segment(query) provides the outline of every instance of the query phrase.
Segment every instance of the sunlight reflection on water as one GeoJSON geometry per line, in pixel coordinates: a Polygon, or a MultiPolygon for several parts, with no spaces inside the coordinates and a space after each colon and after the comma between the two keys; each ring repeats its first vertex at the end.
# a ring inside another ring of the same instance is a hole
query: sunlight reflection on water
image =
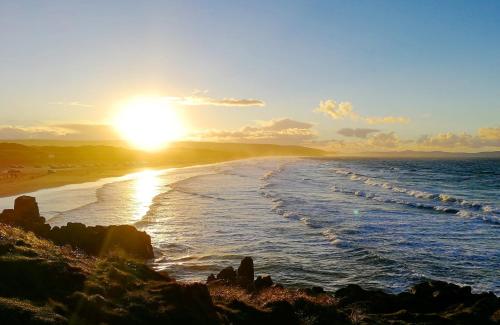
{"type": "Polygon", "coordinates": [[[133,217],[134,221],[139,221],[148,211],[150,206],[153,202],[154,197],[159,194],[162,183],[160,180],[159,176],[163,171],[146,170],[139,173],[135,174],[135,178],[133,184],[132,200],[134,201],[135,210],[133,213],[133,217]]]}

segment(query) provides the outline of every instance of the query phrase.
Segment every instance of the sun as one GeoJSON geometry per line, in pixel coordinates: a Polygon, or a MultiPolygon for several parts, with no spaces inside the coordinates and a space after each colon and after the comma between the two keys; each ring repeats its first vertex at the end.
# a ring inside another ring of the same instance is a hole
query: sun
{"type": "Polygon", "coordinates": [[[182,138],[185,134],[185,129],[181,119],[175,110],[165,98],[157,97],[140,97],[129,101],[122,105],[114,119],[113,124],[115,128],[124,139],[135,148],[148,151],[155,151],[163,148],[171,142],[182,138]]]}

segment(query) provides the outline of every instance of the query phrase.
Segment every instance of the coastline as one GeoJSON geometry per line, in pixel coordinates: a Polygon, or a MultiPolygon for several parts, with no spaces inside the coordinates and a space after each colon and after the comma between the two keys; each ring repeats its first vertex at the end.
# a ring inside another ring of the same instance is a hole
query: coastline
{"type": "Polygon", "coordinates": [[[297,146],[288,146],[257,144],[244,144],[232,143],[224,144],[199,142],[183,142],[175,143],[170,147],[160,152],[145,152],[126,148],[101,145],[83,145],[73,142],[66,142],[62,145],[56,146],[50,143],[44,143],[25,145],[12,141],[0,143],[0,198],[71,184],[75,184],[95,181],[102,178],[122,176],[126,174],[147,169],[157,170],[171,168],[196,166],[249,158],[289,156],[301,157],[308,156],[321,156],[326,153],[320,150],[297,146]]]}
{"type": "Polygon", "coordinates": [[[492,293],[472,293],[470,288],[440,281],[424,281],[398,294],[390,294],[380,290],[367,290],[353,283],[334,292],[326,292],[320,287],[301,289],[288,288],[272,281],[271,276],[255,274],[253,259],[245,256],[238,268],[228,266],[215,275],[209,275],[206,282],[191,282],[177,281],[167,273],[155,271],[139,260],[116,254],[102,255],[93,257],[67,246],[59,246],[30,232],[0,223],[0,274],[3,280],[0,284],[0,314],[6,323],[19,324],[160,324],[362,324],[497,324],[500,320],[500,299],[492,293]]]}
{"type": "Polygon", "coordinates": [[[98,181],[105,178],[121,177],[146,170],[159,171],[175,168],[179,168],[192,167],[227,162],[235,160],[249,159],[243,158],[241,159],[227,159],[218,161],[202,162],[192,162],[180,164],[176,164],[155,166],[127,167],[113,168],[115,167],[79,168],[64,169],[55,173],[41,175],[19,180],[15,180],[11,182],[0,182],[0,198],[4,198],[33,192],[41,190],[59,187],[67,185],[73,185],[98,181]]]}
{"type": "MultiPolygon", "coordinates": [[[[275,283],[269,274],[257,274],[252,256],[245,256],[238,267],[228,266],[216,273],[209,274],[206,281],[178,281],[165,271],[156,271],[146,264],[154,256],[150,235],[129,225],[97,226],[90,227],[80,223],[71,223],[61,227],[50,227],[40,215],[35,197],[22,196],[17,198],[13,209],[4,210],[0,215],[0,275],[3,280],[0,284],[0,314],[6,322],[16,324],[154,324],[158,323],[181,324],[386,324],[498,324],[500,320],[500,299],[492,292],[473,292],[471,287],[430,279],[424,279],[399,293],[390,293],[375,288],[367,289],[352,282],[332,292],[318,286],[299,288],[275,283]]],[[[281,270],[289,272],[292,265],[287,265],[281,270]]]]}

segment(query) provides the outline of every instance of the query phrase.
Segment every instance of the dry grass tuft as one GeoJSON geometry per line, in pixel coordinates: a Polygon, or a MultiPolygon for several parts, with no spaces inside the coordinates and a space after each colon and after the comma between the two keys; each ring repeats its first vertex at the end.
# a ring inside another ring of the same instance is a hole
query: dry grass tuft
{"type": "Polygon", "coordinates": [[[336,299],[328,294],[322,294],[314,296],[309,295],[303,291],[299,290],[294,290],[276,287],[268,288],[255,293],[249,293],[244,289],[234,286],[220,284],[209,287],[210,294],[215,303],[221,303],[226,304],[232,301],[237,300],[260,309],[267,304],[280,301],[286,301],[292,304],[299,300],[305,300],[318,305],[331,306],[336,304],[336,299]]]}

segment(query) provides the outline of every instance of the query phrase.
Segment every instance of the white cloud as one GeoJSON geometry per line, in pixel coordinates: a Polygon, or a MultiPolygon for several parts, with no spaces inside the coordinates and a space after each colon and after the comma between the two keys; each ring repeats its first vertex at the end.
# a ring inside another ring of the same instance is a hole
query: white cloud
{"type": "Polygon", "coordinates": [[[334,119],[340,119],[349,118],[354,120],[359,118],[359,115],[353,111],[352,104],[349,102],[342,102],[338,103],[334,100],[330,100],[320,101],[319,106],[315,110],[315,112],[320,112],[325,114],[329,116],[334,119]]]}
{"type": "Polygon", "coordinates": [[[343,102],[337,103],[335,100],[329,99],[324,101],[320,101],[319,105],[314,111],[326,114],[333,119],[349,119],[357,121],[363,121],[369,124],[406,124],[410,122],[410,119],[406,117],[390,116],[384,116],[380,117],[374,116],[363,116],[354,111],[351,102],[343,102]]]}

